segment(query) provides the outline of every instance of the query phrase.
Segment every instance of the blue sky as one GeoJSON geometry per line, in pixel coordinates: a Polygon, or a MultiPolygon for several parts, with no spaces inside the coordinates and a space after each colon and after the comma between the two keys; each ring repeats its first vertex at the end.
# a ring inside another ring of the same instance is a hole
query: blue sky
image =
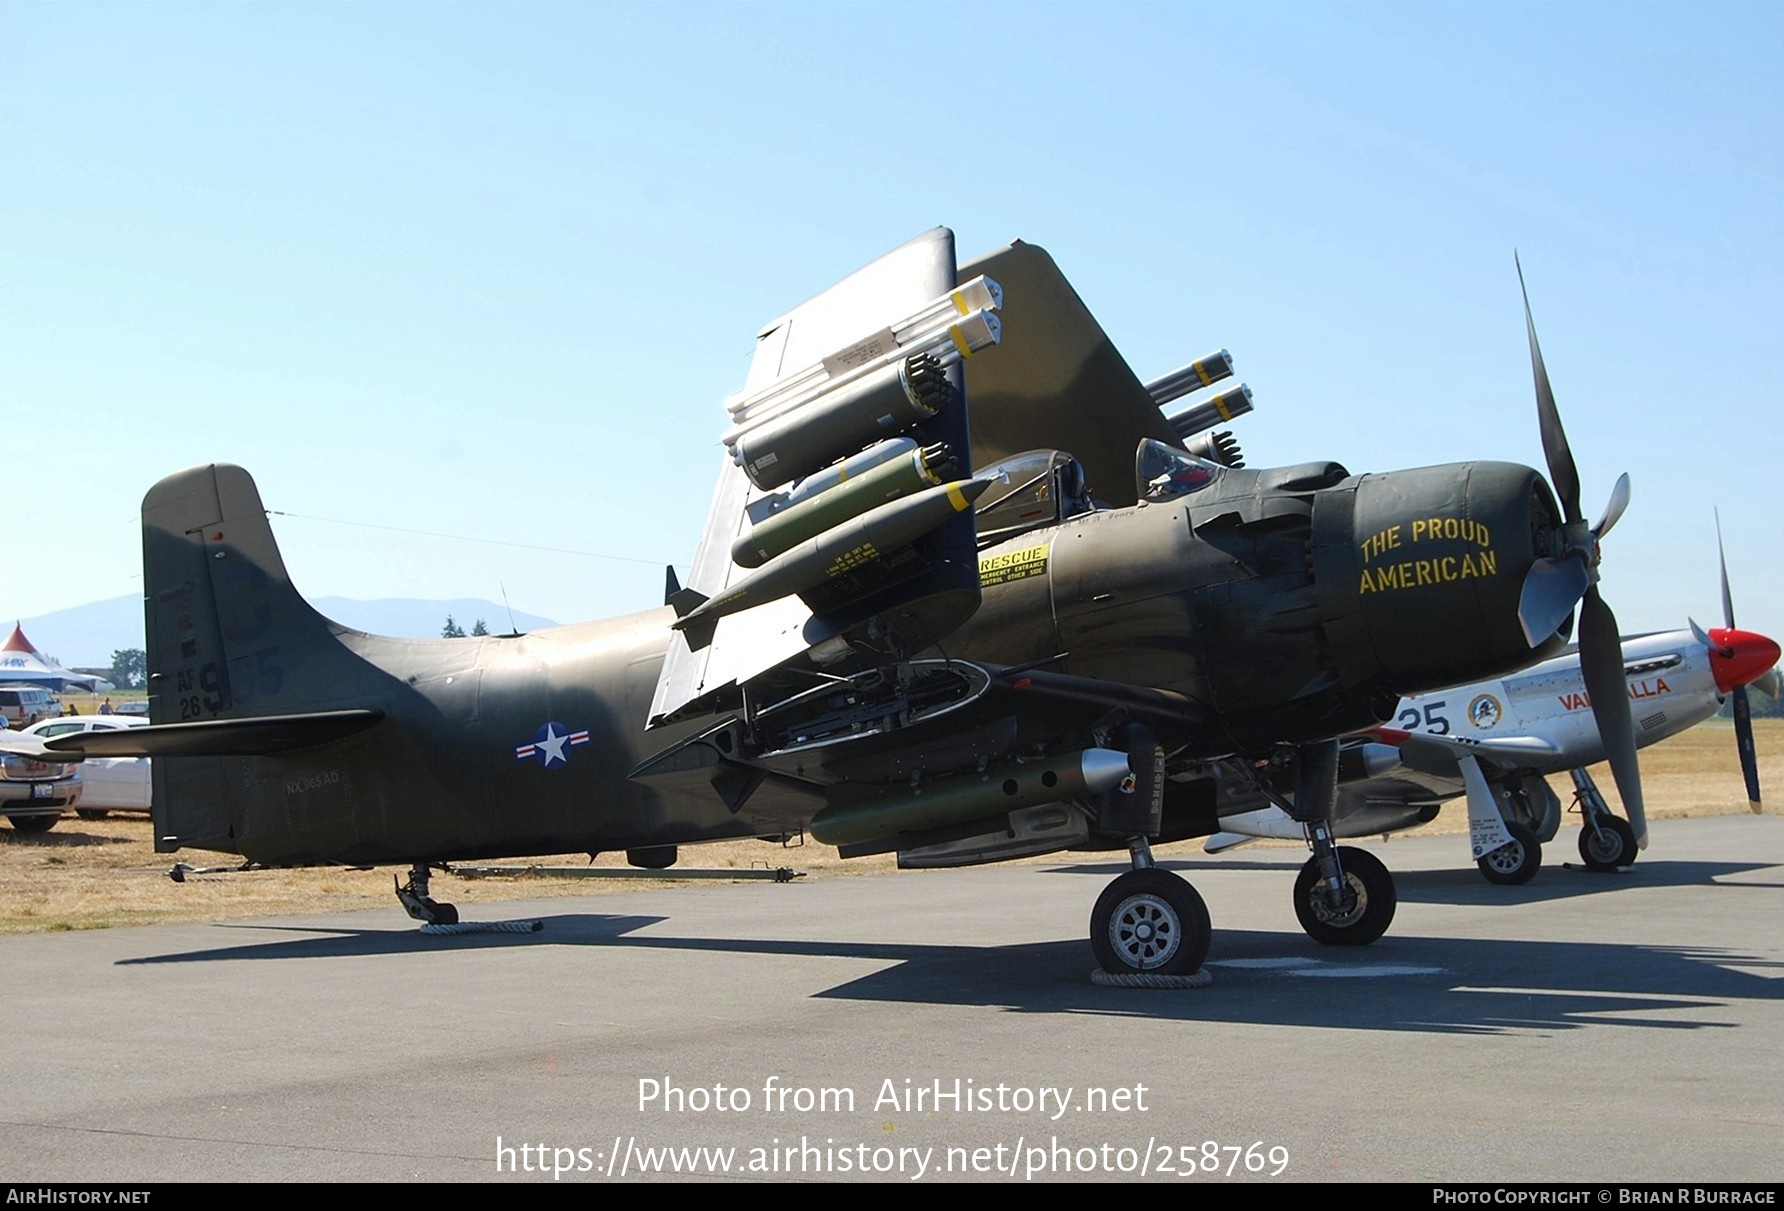
{"type": "Polygon", "coordinates": [[[1711,508],[1720,504],[1742,623],[1784,634],[1776,517],[1784,282],[1784,11],[1770,5],[607,4],[12,4],[0,6],[0,391],[12,438],[1,505],[13,531],[47,536],[4,582],[0,612],[22,618],[140,589],[136,506],[156,478],[199,461],[239,461],[261,483],[297,585],[311,596],[485,597],[566,621],[657,605],[664,562],[689,563],[720,456],[721,399],[740,384],[758,326],[892,245],[941,223],[969,256],[1021,237],[1051,251],[1142,378],[1225,345],[1260,409],[1234,426],[1253,466],[1333,457],[1358,472],[1482,457],[1541,464],[1512,249],[1520,250],[1544,347],[1594,518],[1620,470],[1634,477],[1635,501],[1608,545],[1604,589],[1626,631],[1720,621],[1711,508]],[[598,558],[392,533],[371,524],[594,553],[598,558]]]}

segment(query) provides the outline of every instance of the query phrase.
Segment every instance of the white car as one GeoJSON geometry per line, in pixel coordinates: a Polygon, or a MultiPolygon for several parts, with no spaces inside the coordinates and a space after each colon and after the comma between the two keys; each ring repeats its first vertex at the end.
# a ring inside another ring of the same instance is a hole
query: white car
{"type": "MultiPolygon", "coordinates": [[[[103,818],[112,810],[148,811],[150,807],[151,779],[149,758],[144,757],[89,758],[79,766],[84,788],[77,811],[82,818],[93,819],[103,818]]],[[[147,726],[149,721],[139,716],[89,715],[45,720],[23,729],[23,733],[48,738],[86,731],[108,730],[147,726]]]]}

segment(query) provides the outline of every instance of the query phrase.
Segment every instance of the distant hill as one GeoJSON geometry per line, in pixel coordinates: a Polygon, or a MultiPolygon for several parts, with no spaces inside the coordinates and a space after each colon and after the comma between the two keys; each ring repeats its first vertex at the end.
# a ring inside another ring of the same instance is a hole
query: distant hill
{"type": "MultiPolygon", "coordinates": [[[[507,607],[481,599],[430,600],[408,599],[355,600],[329,596],[311,602],[324,615],[354,629],[402,637],[438,637],[449,613],[467,633],[480,617],[492,633],[507,633],[513,627],[526,632],[558,625],[550,619],[514,611],[512,625],[507,607]]],[[[19,620],[26,635],[38,649],[69,667],[110,667],[114,650],[146,647],[142,601],[138,596],[128,595],[19,620]]]]}

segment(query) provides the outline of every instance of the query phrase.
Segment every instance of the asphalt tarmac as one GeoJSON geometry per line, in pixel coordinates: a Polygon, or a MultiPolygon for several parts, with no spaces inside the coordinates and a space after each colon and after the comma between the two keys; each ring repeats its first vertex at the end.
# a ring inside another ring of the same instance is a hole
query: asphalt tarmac
{"type": "Polygon", "coordinates": [[[685,1179],[1226,1181],[1719,1182],[1784,1178],[1784,823],[1772,816],[1659,821],[1641,863],[1609,876],[1580,870],[1571,826],[1545,848],[1546,867],[1522,889],[1487,885],[1455,835],[1368,845],[1397,874],[1400,908],[1389,935],[1367,949],[1320,948],[1298,930],[1289,897],[1300,855],[1284,849],[1168,859],[1203,892],[1215,924],[1210,987],[1183,992],[1093,987],[1086,924],[1091,902],[1120,866],[1075,863],[832,879],[804,884],[709,884],[495,906],[486,919],[542,919],[543,931],[426,938],[398,910],[0,938],[0,1169],[11,1182],[418,1180],[535,1183],[685,1179]]]}

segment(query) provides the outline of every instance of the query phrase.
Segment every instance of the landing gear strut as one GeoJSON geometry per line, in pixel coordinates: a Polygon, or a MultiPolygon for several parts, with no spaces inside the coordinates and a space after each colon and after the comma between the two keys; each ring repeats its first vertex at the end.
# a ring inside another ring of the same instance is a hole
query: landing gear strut
{"type": "Polygon", "coordinates": [[[1114,879],[1099,897],[1091,915],[1090,935],[1093,951],[1102,970],[1113,975],[1139,974],[1190,975],[1202,968],[1211,940],[1211,923],[1205,904],[1194,888],[1180,877],[1154,867],[1145,837],[1136,837],[1129,840],[1134,869],[1114,879]]]}
{"type": "Polygon", "coordinates": [[[410,870],[410,881],[405,885],[396,885],[395,894],[410,917],[426,924],[440,925],[457,924],[459,919],[455,906],[449,903],[436,902],[428,896],[431,868],[425,864],[416,864],[410,870]]]}
{"type": "Polygon", "coordinates": [[[1587,867],[1597,871],[1611,871],[1634,864],[1638,851],[1633,828],[1621,818],[1612,814],[1590,775],[1583,768],[1570,771],[1576,787],[1576,800],[1584,817],[1578,843],[1581,856],[1587,867]]]}

